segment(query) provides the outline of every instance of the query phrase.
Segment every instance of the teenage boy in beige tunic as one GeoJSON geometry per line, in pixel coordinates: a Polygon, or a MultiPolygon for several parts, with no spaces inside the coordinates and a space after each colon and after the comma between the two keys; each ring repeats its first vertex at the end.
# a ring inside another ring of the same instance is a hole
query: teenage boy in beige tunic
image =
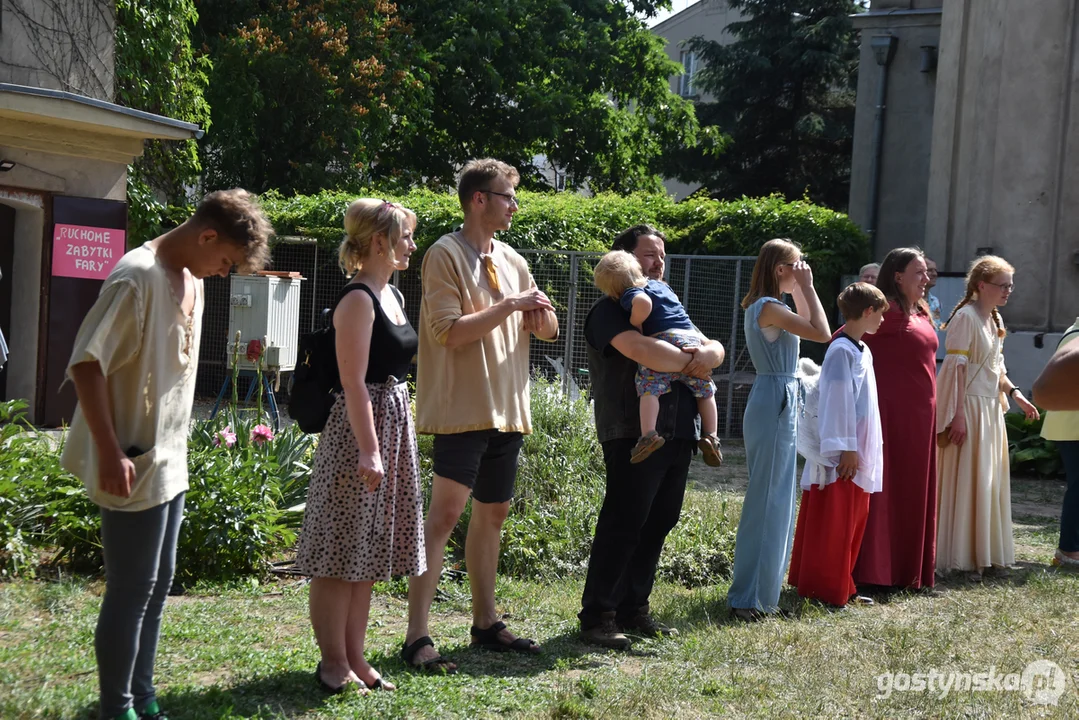
{"type": "Polygon", "coordinates": [[[465,216],[463,228],[442,237],[425,252],[422,267],[423,296],[420,310],[416,410],[417,432],[434,435],[434,474],[430,506],[425,522],[427,572],[409,580],[409,624],[402,656],[412,666],[451,673],[457,666],[439,656],[430,637],[428,617],[441,573],[446,544],[471,494],[473,502],[465,549],[473,609],[472,645],[487,649],[539,653],[539,644],[509,632],[496,610],[494,589],[499,555],[501,529],[509,510],[523,436],[531,432],[529,390],[529,347],[532,334],[545,341],[558,337],[558,322],[548,297],[536,287],[525,260],[509,246],[494,239],[495,232],[507,230],[518,207],[515,191],[520,176],[513,167],[494,159],[471,160],[463,170],[457,191],[465,216]]]}
{"type": "Polygon", "coordinates": [[[172,581],[178,536],[188,482],[187,439],[195,388],[203,307],[203,277],[228,275],[234,265],[251,272],[262,268],[269,258],[267,240],[273,231],[252,195],[240,189],[212,192],[202,200],[192,217],[177,227],[125,254],[109,275],[78,331],[67,371],[79,399],[61,459],[64,468],[84,481],[90,500],[100,507],[106,586],[95,634],[95,648],[100,688],[100,718],[131,720],[164,718],[153,683],[154,662],[164,604],[172,581]]]}

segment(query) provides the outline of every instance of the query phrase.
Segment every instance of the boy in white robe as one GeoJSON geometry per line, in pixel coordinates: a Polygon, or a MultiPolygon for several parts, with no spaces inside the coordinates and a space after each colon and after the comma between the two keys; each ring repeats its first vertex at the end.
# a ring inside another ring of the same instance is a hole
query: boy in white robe
{"type": "Polygon", "coordinates": [[[872,354],[861,341],[862,335],[875,333],[889,304],[880,290],[867,283],[855,282],[839,295],[838,304],[847,324],[833,337],[820,370],[818,416],[819,449],[799,449],[807,459],[801,481],[803,491],[788,581],[798,589],[800,595],[842,608],[853,598],[860,603],[871,604],[871,599],[858,597],[852,577],[868,515],[870,494],[882,490],[883,464],[883,445],[872,354]]]}

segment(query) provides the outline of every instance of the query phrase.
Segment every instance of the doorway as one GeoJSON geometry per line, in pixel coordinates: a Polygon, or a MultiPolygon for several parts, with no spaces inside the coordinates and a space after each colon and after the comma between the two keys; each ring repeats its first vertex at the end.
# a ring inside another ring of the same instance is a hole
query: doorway
{"type": "MultiPolygon", "coordinates": [[[[15,223],[16,213],[15,209],[6,205],[0,204],[0,276],[0,324],[0,330],[10,349],[12,342],[11,323],[13,270],[15,239],[15,223]]],[[[0,399],[7,399],[7,379],[9,363],[5,363],[0,370],[0,399]]]]}

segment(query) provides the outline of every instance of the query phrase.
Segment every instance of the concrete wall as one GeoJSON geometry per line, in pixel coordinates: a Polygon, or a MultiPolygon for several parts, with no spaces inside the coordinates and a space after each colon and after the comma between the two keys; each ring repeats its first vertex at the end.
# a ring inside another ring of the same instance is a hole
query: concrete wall
{"type": "Polygon", "coordinates": [[[19,149],[0,145],[0,157],[17,163],[13,169],[0,175],[0,185],[76,196],[126,201],[127,165],[113,162],[19,149]]]}
{"type": "Polygon", "coordinates": [[[861,46],[851,174],[850,217],[864,229],[869,229],[871,201],[870,193],[874,151],[874,129],[881,74],[870,45],[871,36],[891,34],[898,39],[895,54],[888,69],[886,104],[881,160],[877,226],[874,259],[879,262],[892,248],[922,244],[925,224],[935,96],[937,92],[937,71],[922,72],[922,46],[938,47],[940,43],[941,0],[875,0],[868,13],[855,17],[854,24],[860,33],[861,46]]]}
{"type": "Polygon", "coordinates": [[[1016,266],[1017,290],[1003,314],[1012,330],[1058,331],[1072,323],[1079,308],[1079,271],[1074,258],[1079,246],[1079,120],[1071,110],[1077,99],[1076,0],[1040,0],[1034,4],[1017,0],[948,0],[944,7],[941,64],[934,131],[925,245],[945,270],[962,271],[982,247],[1004,256],[1016,266]]]}
{"type": "Polygon", "coordinates": [[[113,57],[115,24],[114,3],[97,0],[3,0],[0,4],[0,82],[68,91],[107,101],[113,100],[114,78],[114,62],[113,57]]]}

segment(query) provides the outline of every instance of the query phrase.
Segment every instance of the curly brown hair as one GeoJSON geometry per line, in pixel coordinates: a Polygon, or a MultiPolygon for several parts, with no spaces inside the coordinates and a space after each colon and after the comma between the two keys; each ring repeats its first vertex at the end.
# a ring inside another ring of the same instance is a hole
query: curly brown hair
{"type": "Polygon", "coordinates": [[[265,268],[270,262],[269,238],[274,234],[273,228],[266,217],[255,195],[241,188],[210,192],[200,202],[190,220],[196,227],[214,229],[224,239],[242,248],[246,258],[238,268],[241,273],[249,274],[265,268]]]}

